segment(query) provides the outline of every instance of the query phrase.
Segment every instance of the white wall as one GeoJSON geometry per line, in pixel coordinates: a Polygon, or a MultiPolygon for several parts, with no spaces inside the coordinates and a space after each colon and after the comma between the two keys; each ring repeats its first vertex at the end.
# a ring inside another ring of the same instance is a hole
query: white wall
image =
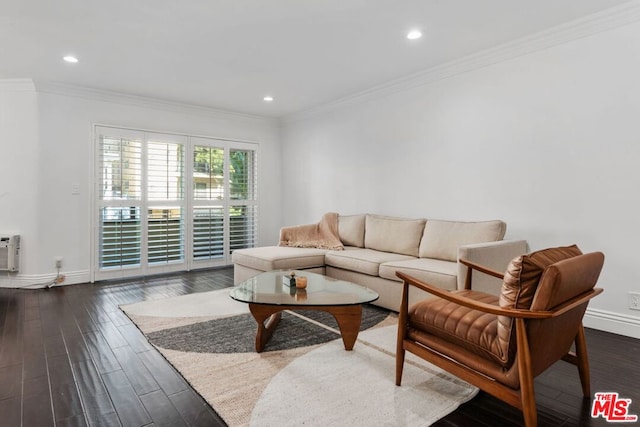
{"type": "Polygon", "coordinates": [[[357,213],[368,212],[403,216],[463,220],[504,219],[508,225],[507,238],[527,239],[532,249],[576,243],[584,251],[604,251],[607,260],[599,283],[606,291],[590,304],[591,324],[639,336],[640,312],[627,309],[627,291],[640,291],[640,270],[636,267],[639,232],[640,134],[640,24],[636,23],[576,40],[408,90],[364,97],[364,101],[338,104],[334,108],[287,120],[283,129],[283,194],[295,203],[295,209],[286,209],[283,219],[287,225],[317,221],[324,212],[357,213]]]}
{"type": "MultiPolygon", "coordinates": [[[[39,176],[38,163],[38,120],[37,99],[32,81],[27,80],[0,80],[0,233],[21,234],[23,248],[33,247],[38,233],[38,221],[37,217],[39,176]]],[[[21,258],[21,267],[30,271],[35,271],[37,264],[37,256],[34,252],[34,256],[21,258]]],[[[0,271],[0,281],[8,280],[14,275],[0,271]]]]}
{"type": "Polygon", "coordinates": [[[162,103],[109,94],[88,93],[45,86],[41,89],[36,83],[36,92],[16,94],[0,90],[0,105],[18,119],[7,118],[11,126],[0,126],[0,149],[9,169],[1,171],[0,195],[9,194],[0,198],[3,212],[5,205],[12,204],[11,214],[0,213],[0,224],[20,232],[25,236],[20,274],[0,278],[0,286],[21,286],[45,281],[56,275],[55,258],[61,256],[64,260],[62,272],[68,277],[66,283],[86,282],[89,278],[90,263],[91,215],[95,211],[91,206],[93,124],[108,124],[139,129],[180,133],[258,142],[260,146],[259,174],[260,178],[259,243],[266,244],[276,243],[281,222],[280,193],[280,153],[279,126],[275,120],[162,103]],[[72,195],[73,184],[80,184],[80,195],[72,195]],[[25,200],[15,198],[23,192],[25,200]]]}

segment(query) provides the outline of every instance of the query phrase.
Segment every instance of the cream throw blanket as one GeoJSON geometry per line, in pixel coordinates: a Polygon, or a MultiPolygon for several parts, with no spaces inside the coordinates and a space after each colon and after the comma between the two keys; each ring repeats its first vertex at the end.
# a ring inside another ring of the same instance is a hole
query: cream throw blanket
{"type": "Polygon", "coordinates": [[[285,227],[281,228],[279,246],[287,246],[305,248],[315,248],[335,250],[344,250],[344,247],[339,237],[338,228],[338,213],[325,213],[319,223],[304,225],[285,227]]]}

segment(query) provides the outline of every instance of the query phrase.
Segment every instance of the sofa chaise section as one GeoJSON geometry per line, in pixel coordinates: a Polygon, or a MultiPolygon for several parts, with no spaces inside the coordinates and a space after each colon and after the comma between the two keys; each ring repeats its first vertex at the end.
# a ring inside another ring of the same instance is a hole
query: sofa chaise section
{"type": "Polygon", "coordinates": [[[261,247],[237,250],[233,252],[234,273],[234,284],[240,283],[263,272],[268,271],[286,269],[308,270],[320,274],[325,274],[325,254],[329,250],[322,249],[274,246],[261,247]]]}

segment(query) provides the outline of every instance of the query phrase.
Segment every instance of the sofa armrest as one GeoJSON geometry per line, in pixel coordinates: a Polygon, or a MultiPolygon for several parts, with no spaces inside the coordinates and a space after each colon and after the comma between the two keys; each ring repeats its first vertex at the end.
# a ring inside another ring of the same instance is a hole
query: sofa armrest
{"type": "MultiPolygon", "coordinates": [[[[528,252],[528,245],[526,240],[505,240],[495,242],[467,245],[458,248],[458,259],[464,259],[473,263],[481,265],[497,271],[504,272],[510,261],[516,257],[528,252]]],[[[502,283],[499,279],[474,271],[472,273],[472,285],[474,290],[499,295],[502,283]]],[[[457,285],[458,289],[464,289],[467,272],[467,267],[458,261],[458,272],[457,285]]]]}

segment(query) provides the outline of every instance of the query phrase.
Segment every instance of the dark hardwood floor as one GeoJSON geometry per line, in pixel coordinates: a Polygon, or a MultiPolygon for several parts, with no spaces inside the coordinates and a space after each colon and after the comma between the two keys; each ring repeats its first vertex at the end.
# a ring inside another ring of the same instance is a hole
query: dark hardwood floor
{"type": "MultiPolygon", "coordinates": [[[[216,413],[148,343],[136,327],[117,307],[122,304],[212,290],[232,286],[232,267],[126,281],[65,286],[44,290],[0,289],[0,426],[18,426],[216,426],[225,425],[216,413]]],[[[586,330],[591,365],[592,391],[616,391],[622,397],[632,399],[631,413],[640,415],[640,341],[595,330],[586,330]]],[[[608,425],[603,419],[590,419],[590,401],[582,399],[576,368],[560,361],[535,381],[540,426],[585,426],[608,425]]],[[[483,393],[435,424],[439,426],[519,426],[523,422],[519,411],[483,393]]]]}

